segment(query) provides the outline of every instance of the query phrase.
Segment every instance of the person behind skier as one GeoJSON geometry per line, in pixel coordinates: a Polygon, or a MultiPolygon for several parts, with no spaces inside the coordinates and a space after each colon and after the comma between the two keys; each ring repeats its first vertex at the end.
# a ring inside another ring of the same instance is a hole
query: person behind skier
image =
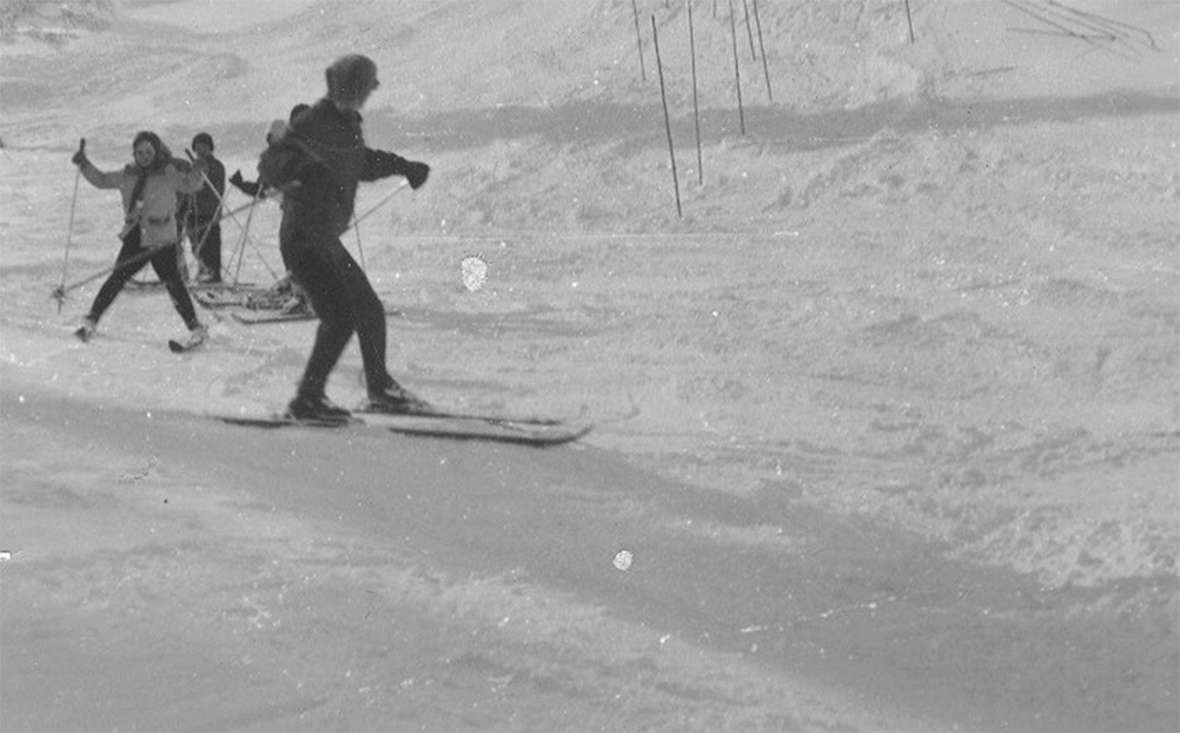
{"type": "MultiPolygon", "coordinates": [[[[257,198],[266,198],[276,193],[273,189],[269,189],[261,177],[255,181],[246,181],[242,176],[240,168],[227,180],[246,195],[257,198]]],[[[266,140],[268,145],[284,135],[295,117],[311,107],[307,104],[299,103],[294,106],[289,113],[288,123],[284,123],[280,120],[275,120],[268,129],[266,140]]]]}
{"type": "MultiPolygon", "coordinates": [[[[304,314],[314,314],[305,292],[292,278],[289,271],[271,287],[270,292],[285,298],[280,310],[283,315],[304,314]]],[[[269,197],[281,197],[281,190],[269,187],[261,176],[255,181],[245,181],[239,169],[232,174],[228,181],[241,191],[257,200],[269,197]]],[[[311,107],[307,104],[298,103],[289,112],[288,123],[276,119],[267,130],[266,141],[269,145],[284,136],[295,117],[311,107]]]]}
{"type": "Polygon", "coordinates": [[[99,189],[120,189],[126,224],[120,234],[123,245],[118,254],[115,267],[100,289],[82,325],[74,334],[81,340],[87,342],[94,335],[100,318],[129,280],[150,261],[160,280],[164,282],[175,308],[190,330],[190,340],[195,343],[205,340],[206,330],[197,317],[192,301],[179,272],[177,257],[179,239],[175,220],[179,194],[196,192],[203,184],[203,162],[194,165],[172,158],[169,150],[155,133],[141,130],[133,139],[133,162],[118,170],[102,172],[88,160],[83,145],[71,158],[85,179],[99,189]],[[150,250],[156,253],[145,257],[150,250]]]}
{"type": "Polygon", "coordinates": [[[203,161],[206,166],[205,175],[207,180],[199,191],[186,197],[183,206],[182,224],[189,239],[199,268],[197,282],[204,284],[216,284],[221,282],[221,251],[222,247],[220,221],[221,204],[225,191],[225,167],[213,154],[214,146],[212,136],[202,131],[192,138],[192,148],[197,160],[203,161]]]}
{"type": "Polygon", "coordinates": [[[386,368],[386,324],[384,308],[366,275],[339,239],[350,226],[358,183],[401,174],[415,190],[425,183],[430,169],[426,163],[410,161],[394,153],[368,148],[363,138],[360,110],[378,85],[376,64],[364,55],[347,55],[336,60],[326,69],[327,95],[293,119],[289,130],[267,148],[260,158],[258,171],[268,185],[284,187],[279,243],[285,266],[307,294],[320,321],[309,359],[295,396],[288,405],[289,418],[345,422],[349,412],[329,402],[325,394],[326,382],[354,331],[358,336],[368,395],[366,410],[399,413],[430,409],[427,404],[397,384],[386,368]]]}

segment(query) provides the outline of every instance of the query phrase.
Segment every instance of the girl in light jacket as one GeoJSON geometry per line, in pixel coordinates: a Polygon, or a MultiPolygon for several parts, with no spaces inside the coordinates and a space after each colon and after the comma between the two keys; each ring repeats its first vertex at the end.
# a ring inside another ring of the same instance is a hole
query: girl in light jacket
{"type": "Polygon", "coordinates": [[[178,268],[178,229],[176,220],[178,193],[196,193],[203,185],[203,168],[173,158],[168,149],[154,132],[142,131],[135,136],[133,143],[134,162],[119,170],[101,172],[87,158],[83,147],[71,158],[88,182],[100,189],[120,189],[126,222],[120,236],[123,243],[116,260],[116,266],[99,291],[83,324],[74,334],[81,340],[86,342],[94,335],[98,321],[128,281],[149,262],[166,287],[174,306],[190,330],[192,340],[203,340],[207,331],[197,318],[193,304],[178,268]]]}

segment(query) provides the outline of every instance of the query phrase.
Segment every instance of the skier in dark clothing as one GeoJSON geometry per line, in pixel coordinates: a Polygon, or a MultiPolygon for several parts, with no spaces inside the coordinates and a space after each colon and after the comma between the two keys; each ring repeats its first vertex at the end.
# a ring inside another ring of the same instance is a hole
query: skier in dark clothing
{"type": "Polygon", "coordinates": [[[296,394],[288,407],[288,416],[299,419],[346,421],[349,412],[329,402],[325,395],[326,382],[353,333],[358,335],[368,394],[367,410],[398,413],[427,409],[428,405],[401,387],[386,368],[386,325],[384,308],[367,277],[339,239],[350,226],[358,183],[401,174],[415,190],[425,183],[430,166],[405,159],[393,153],[367,148],[363,138],[360,110],[378,85],[376,64],[364,55],[348,55],[339,59],[326,69],[328,95],[293,119],[289,130],[266,149],[259,162],[259,175],[267,184],[284,188],[280,244],[285,266],[308,295],[320,321],[312,351],[296,394]]]}
{"type": "Polygon", "coordinates": [[[207,180],[201,189],[187,198],[184,208],[183,224],[199,266],[198,283],[215,284],[221,282],[221,251],[222,247],[220,221],[221,200],[224,196],[226,179],[224,166],[213,154],[214,147],[212,138],[208,133],[202,132],[193,137],[192,146],[196,159],[205,162],[207,180]]]}
{"type": "MultiPolygon", "coordinates": [[[[245,181],[239,169],[227,180],[246,195],[259,199],[275,195],[274,191],[269,189],[261,177],[256,181],[245,181]]],[[[267,133],[266,140],[268,145],[280,138],[285,134],[291,121],[298,115],[310,108],[310,105],[301,103],[295,105],[289,113],[288,123],[284,124],[281,120],[274,121],[267,133]]]]}
{"type": "Polygon", "coordinates": [[[174,306],[192,333],[190,341],[197,343],[205,339],[206,329],[197,318],[191,298],[181,278],[177,262],[178,234],[175,220],[178,195],[197,191],[203,184],[204,163],[192,165],[174,158],[156,134],[144,130],[135,136],[132,147],[134,162],[121,169],[107,172],[99,171],[88,159],[83,145],[71,159],[86,180],[97,188],[120,189],[126,223],[120,235],[123,244],[117,257],[116,266],[100,289],[83,324],[74,334],[84,342],[94,335],[99,320],[130,278],[150,261],[158,276],[165,284],[174,306]],[[151,250],[156,254],[145,257],[151,250]]]}

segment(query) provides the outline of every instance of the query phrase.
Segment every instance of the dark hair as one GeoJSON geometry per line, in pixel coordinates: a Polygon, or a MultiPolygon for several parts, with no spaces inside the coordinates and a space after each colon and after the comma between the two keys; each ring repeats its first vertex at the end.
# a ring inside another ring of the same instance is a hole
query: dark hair
{"type": "Polygon", "coordinates": [[[300,103],[293,106],[289,113],[288,122],[293,123],[297,117],[306,110],[310,109],[310,105],[304,103],[300,103]]]}
{"type": "Polygon", "coordinates": [[[206,132],[201,132],[193,137],[191,144],[194,150],[199,145],[203,143],[207,145],[211,150],[214,149],[214,145],[213,140],[210,134],[206,132]]]}
{"type": "Polygon", "coordinates": [[[137,133],[134,138],[132,148],[133,152],[136,147],[142,142],[147,142],[152,145],[155,152],[153,158],[148,167],[157,167],[171,159],[171,152],[156,133],[144,130],[137,133]]]}

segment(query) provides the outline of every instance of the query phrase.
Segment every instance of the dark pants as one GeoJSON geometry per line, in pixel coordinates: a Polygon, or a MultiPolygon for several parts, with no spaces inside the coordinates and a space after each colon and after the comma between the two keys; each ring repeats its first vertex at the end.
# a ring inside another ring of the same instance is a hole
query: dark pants
{"type": "Polygon", "coordinates": [[[175,308],[190,329],[199,324],[192,301],[180,275],[176,256],[177,250],[176,245],[163,248],[155,255],[126,266],[120,265],[146,251],[142,245],[140,229],[136,227],[123,238],[123,244],[117,257],[115,268],[100,289],[90,309],[89,318],[97,322],[129,280],[150,262],[160,280],[164,282],[175,308]]]}
{"type": "Polygon", "coordinates": [[[215,282],[221,282],[221,253],[222,245],[219,219],[210,221],[197,221],[189,234],[193,249],[194,256],[197,260],[203,274],[215,282]]]}
{"type": "Polygon", "coordinates": [[[363,271],[335,235],[325,235],[317,241],[309,240],[309,232],[301,231],[284,218],[280,233],[282,258],[294,281],[304,289],[320,322],[311,353],[298,389],[300,396],[323,397],[328,379],[354,331],[358,337],[368,392],[378,393],[395,384],[386,367],[386,323],[384,307],[363,271]]]}

